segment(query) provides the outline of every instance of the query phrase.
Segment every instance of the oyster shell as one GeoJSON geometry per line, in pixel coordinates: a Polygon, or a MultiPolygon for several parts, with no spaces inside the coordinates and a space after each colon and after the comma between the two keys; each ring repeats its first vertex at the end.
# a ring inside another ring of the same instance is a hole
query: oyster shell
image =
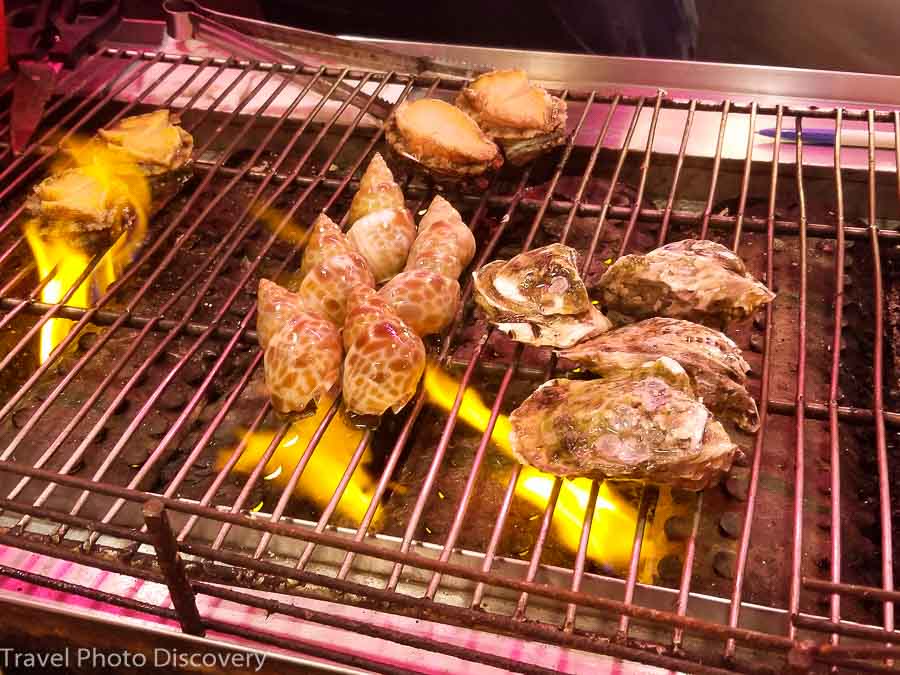
{"type": "Polygon", "coordinates": [[[773,300],[776,295],[750,275],[741,259],[725,247],[712,241],[688,239],[663,246],[644,255],[627,255],[616,261],[601,278],[599,288],[610,319],[619,324],[657,316],[686,319],[722,329],[731,322],[747,318],[761,306],[773,300]]]}
{"type": "Polygon", "coordinates": [[[515,165],[521,165],[550,149],[565,143],[567,136],[566,128],[567,108],[565,101],[551,95],[541,88],[530,83],[527,74],[521,70],[501,70],[483,74],[462,90],[456,101],[457,106],[472,117],[485,133],[500,144],[508,161],[515,165]]]}
{"type": "Polygon", "coordinates": [[[395,181],[392,173],[380,153],[375,153],[360,180],[359,187],[351,202],[348,217],[350,224],[371,213],[385,209],[402,209],[405,205],[405,200],[402,190],[395,181]]]}
{"type": "Polygon", "coordinates": [[[454,279],[458,278],[474,256],[476,244],[473,234],[463,221],[458,211],[443,197],[436,195],[420,221],[418,235],[410,250],[405,269],[409,271],[420,269],[428,270],[454,279]]]}
{"type": "Polygon", "coordinates": [[[401,272],[379,290],[378,294],[387,301],[396,312],[418,336],[440,333],[449,326],[458,311],[460,303],[460,286],[456,279],[424,269],[401,272]]]}
{"type": "Polygon", "coordinates": [[[421,99],[416,101],[402,103],[386,122],[385,129],[386,138],[394,151],[399,155],[415,162],[434,173],[451,177],[477,176],[500,167],[503,161],[499,148],[479,127],[474,120],[458,108],[440,99],[421,99]]]}
{"type": "Polygon", "coordinates": [[[685,320],[657,317],[616,329],[560,352],[560,356],[571,360],[602,376],[613,376],[638,367],[648,361],[667,356],[678,362],[689,376],[695,395],[720,419],[731,419],[744,431],[753,432],[759,428],[759,415],[756,403],[745,387],[749,367],[735,343],[719,331],[685,320]]]}
{"type": "Polygon", "coordinates": [[[290,319],[304,311],[302,300],[300,296],[265,278],[261,278],[258,285],[257,302],[257,314],[256,327],[259,344],[265,350],[275,333],[290,319]]]}
{"type": "Polygon", "coordinates": [[[343,399],[348,410],[359,415],[382,415],[388,408],[398,413],[414,394],[424,370],[426,354],[422,341],[384,299],[368,286],[357,286],[350,294],[343,338],[346,351],[343,376],[343,399]]]}
{"type": "Polygon", "coordinates": [[[475,300],[491,323],[517,341],[538,346],[570,347],[582,340],[599,334],[609,329],[611,324],[602,313],[593,306],[577,270],[577,253],[574,249],[557,243],[523,253],[508,261],[494,261],[473,273],[475,300]]]}
{"type": "Polygon", "coordinates": [[[663,357],[631,371],[594,381],[552,380],[540,386],[510,417],[512,451],[520,461],[557,476],[620,480],[638,480],[690,490],[701,490],[716,483],[730,468],[738,448],[705,406],[694,397],[687,374],[674,360],[663,357]]]}
{"type": "Polygon", "coordinates": [[[411,247],[416,237],[416,227],[411,215],[405,207],[384,209],[369,213],[356,221],[346,235],[349,242],[365,259],[377,283],[384,283],[403,270],[411,247]]]}
{"type": "Polygon", "coordinates": [[[342,358],[340,331],[332,322],[312,312],[300,311],[285,321],[270,339],[264,353],[265,380],[271,396],[273,408],[280,413],[303,412],[312,400],[315,404],[336,385],[340,377],[342,358]]]}

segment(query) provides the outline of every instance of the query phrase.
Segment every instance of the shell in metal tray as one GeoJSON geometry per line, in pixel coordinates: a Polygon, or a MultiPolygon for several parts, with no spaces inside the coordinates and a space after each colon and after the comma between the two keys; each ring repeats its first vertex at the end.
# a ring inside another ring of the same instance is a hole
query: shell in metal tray
{"type": "Polygon", "coordinates": [[[425,367],[426,352],[422,341],[397,314],[388,303],[371,288],[359,285],[350,295],[343,337],[346,354],[343,376],[343,398],[348,411],[360,415],[380,415],[390,409],[397,413],[414,395],[425,367]]]}
{"type": "Polygon", "coordinates": [[[745,319],[763,305],[773,300],[776,295],[750,275],[741,259],[725,247],[712,241],[688,239],[663,246],[645,255],[627,255],[616,261],[605,273],[599,282],[602,299],[612,320],[620,324],[656,316],[686,319],[723,329],[731,322],[745,319]]]}
{"type": "Polygon", "coordinates": [[[571,347],[582,340],[599,334],[609,329],[612,325],[592,304],[576,267],[577,254],[575,250],[560,244],[553,244],[518,255],[509,261],[494,261],[474,273],[475,300],[490,322],[515,340],[539,346],[571,347]]]}
{"type": "Polygon", "coordinates": [[[738,448],[704,405],[694,397],[687,374],[674,360],[663,357],[639,368],[613,377],[590,381],[552,380],[539,387],[510,417],[512,450],[521,461],[558,476],[621,480],[637,480],[698,491],[716,483],[730,468],[738,448]]]}
{"type": "Polygon", "coordinates": [[[311,401],[316,403],[336,385],[340,377],[342,358],[342,352],[339,329],[332,322],[311,312],[301,311],[285,322],[270,340],[264,355],[265,378],[272,400],[273,408],[280,413],[303,412],[311,401]]]}
{"type": "Polygon", "coordinates": [[[689,375],[694,391],[707,407],[721,419],[730,419],[745,431],[754,432],[759,426],[759,415],[756,403],[745,387],[749,366],[735,343],[719,331],[685,320],[657,317],[616,329],[581,343],[570,349],[561,351],[560,355],[604,376],[613,376],[641,366],[645,362],[664,356],[670,357],[679,363],[689,375]]]}

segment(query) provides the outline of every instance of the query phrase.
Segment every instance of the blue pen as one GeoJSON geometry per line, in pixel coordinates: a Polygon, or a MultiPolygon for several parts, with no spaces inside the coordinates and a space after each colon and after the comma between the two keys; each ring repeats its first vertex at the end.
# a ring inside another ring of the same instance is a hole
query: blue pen
{"type": "MultiPolygon", "coordinates": [[[[802,130],[802,139],[805,144],[825,146],[833,146],[835,142],[835,129],[810,128],[802,130]]],[[[841,146],[858,147],[869,147],[869,135],[867,129],[843,129],[841,133],[841,146]]],[[[875,147],[894,149],[896,141],[894,132],[876,131],[874,135],[875,147]]],[[[791,143],[796,142],[797,134],[795,130],[782,128],[781,137],[783,141],[791,143]]],[[[767,128],[756,131],[758,134],[771,138],[775,137],[775,128],[767,128]]]]}

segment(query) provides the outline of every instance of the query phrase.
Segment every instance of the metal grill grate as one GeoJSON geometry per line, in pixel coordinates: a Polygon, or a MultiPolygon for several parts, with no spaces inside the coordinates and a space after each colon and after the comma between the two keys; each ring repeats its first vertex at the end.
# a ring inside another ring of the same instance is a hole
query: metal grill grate
{"type": "MultiPolygon", "coordinates": [[[[890,455],[900,413],[884,409],[893,314],[886,317],[898,239],[895,189],[876,168],[875,128],[888,124],[900,139],[900,112],[830,110],[600,93],[564,91],[576,129],[561,156],[495,178],[484,192],[452,195],[480,243],[474,266],[541,243],[553,218],[553,240],[583,239],[583,270],[588,279],[607,259],[694,234],[728,243],[780,296],[735,337],[751,358],[763,420],[760,433],[744,440],[750,461],[730,478],[728,489],[690,497],[646,487],[628,495],[637,514],[633,531],[599,533],[629,541],[626,569],[618,577],[589,559],[592,519],[603,485],[594,481],[578,516],[584,520],[575,551],[559,553],[553,525],[564,481],[554,480],[544,506],[523,524],[515,496],[523,468],[511,463],[488,467],[496,421],[539,382],[560,371],[554,357],[507,344],[474,319],[469,301],[446,337],[429,345],[434,356],[458,374],[458,387],[447,412],[434,407],[423,389],[404,412],[347,449],[337,488],[323,504],[297,506],[293,494],[330,424],[342,414],[334,403],[277,488],[264,486],[266,467],[291,430],[253,390],[260,380],[253,293],[260,275],[275,277],[297,264],[303,240],[287,234],[321,208],[342,216],[358,175],[383,139],[367,114],[376,100],[451,94],[458,84],[401,75],[295,67],[108,49],[91,57],[64,80],[31,147],[19,158],[0,146],[0,298],[4,347],[0,367],[0,505],[3,515],[0,543],[169,585],[174,611],[7,567],[2,574],[179,621],[186,632],[227,631],[311,654],[314,647],[197,615],[193,597],[207,595],[502,668],[541,673],[540,667],[262,598],[248,589],[260,588],[344,602],[697,672],[778,670],[787,662],[800,670],[836,663],[851,671],[892,672],[894,617],[890,455]],[[58,143],[153,105],[177,108],[196,139],[196,178],[156,216],[146,243],[124,273],[86,309],[66,304],[102,260],[98,253],[57,305],[38,300],[56,271],[39,280],[20,226],[25,192],[40,178],[58,143]],[[802,143],[793,154],[777,140],[767,158],[755,157],[754,134],[765,118],[780,129],[820,120],[863,125],[870,131],[866,170],[846,169],[839,144],[830,170],[805,166],[802,143]],[[684,530],[673,575],[651,570],[652,582],[639,581],[647,543],[665,527],[663,503],[680,505],[684,530]],[[237,422],[251,434],[267,430],[263,452],[241,478],[236,471],[247,437],[220,466],[209,461],[225,429],[237,422]],[[355,473],[375,446],[379,459],[361,522],[345,523],[334,514],[355,473]],[[714,157],[693,158],[686,152],[699,113],[714,113],[720,119],[714,157]],[[878,504],[869,542],[881,569],[848,569],[848,546],[857,547],[857,525],[878,504]],[[41,328],[54,317],[71,319],[74,327],[43,364],[36,365],[35,345],[41,328]],[[469,386],[491,399],[489,417],[474,437],[459,413],[469,386]],[[653,152],[659,121],[677,113],[681,145],[675,157],[653,152]],[[747,130],[742,160],[722,159],[727,131],[736,119],[747,130]],[[489,517],[475,512],[487,473],[503,475],[489,517]],[[712,546],[723,503],[733,518],[732,544],[712,546]],[[516,556],[503,541],[511,527],[529,529],[529,545],[516,556]],[[436,502],[453,502],[441,528],[428,527],[436,502]],[[857,452],[869,458],[874,488],[858,475],[857,452]],[[750,576],[772,576],[769,591],[747,587],[750,576]],[[773,474],[786,487],[774,498],[768,492],[773,474]],[[348,86],[356,92],[352,103],[334,96],[348,86]],[[390,510],[390,501],[407,491],[402,508],[390,510]],[[457,486],[451,498],[440,490],[444,480],[457,486]],[[471,447],[460,466],[457,445],[471,447]],[[773,574],[754,568],[769,559],[773,574]]],[[[404,188],[417,211],[434,191],[422,176],[412,175],[404,188]]],[[[384,671],[379,663],[328,651],[329,659],[384,671]]],[[[890,154],[900,168],[900,140],[890,154]]],[[[8,90],[1,121],[9,125],[8,90]]]]}

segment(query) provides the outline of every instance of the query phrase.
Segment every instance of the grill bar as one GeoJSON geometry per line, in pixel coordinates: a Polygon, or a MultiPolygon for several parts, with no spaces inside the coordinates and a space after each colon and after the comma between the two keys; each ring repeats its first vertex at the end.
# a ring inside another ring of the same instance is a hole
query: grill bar
{"type": "MultiPolygon", "coordinates": [[[[883,416],[883,376],[884,298],[880,251],[876,213],[876,177],[875,173],[874,114],[870,111],[868,117],[869,142],[868,147],[869,172],[868,189],[868,218],[873,265],[874,323],[872,402],[874,418],[878,472],[882,566],[882,587],[887,591],[893,590],[893,562],[892,517],[885,426],[883,416]]],[[[884,629],[889,632],[894,630],[894,606],[892,602],[884,602],[884,629]]]]}
{"type": "MultiPolygon", "coordinates": [[[[805,426],[804,405],[806,393],[807,287],[807,248],[806,223],[807,215],[806,196],[803,179],[803,153],[802,122],[801,118],[796,118],[796,170],[797,192],[799,197],[800,219],[799,306],[797,322],[797,338],[798,350],[795,401],[796,405],[795,426],[795,459],[791,570],[789,593],[789,610],[792,617],[799,613],[801,582],[801,569],[803,545],[803,518],[805,475],[805,426]]],[[[795,629],[792,622],[788,627],[790,639],[795,637],[795,629]]]]}
{"type": "MultiPolygon", "coordinates": [[[[756,435],[747,498],[735,568],[733,591],[729,608],[728,625],[734,628],[738,624],[745,569],[749,545],[760,473],[761,462],[767,427],[766,423],[768,408],[765,404],[760,412],[760,428],[756,435]]],[[[766,270],[765,281],[769,289],[773,290],[774,278],[774,216],[777,197],[776,193],[780,155],[780,139],[783,120],[783,112],[780,105],[776,112],[776,128],[770,181],[768,211],[768,226],[766,248],[766,270]]],[[[773,303],[768,303],[765,309],[766,316],[762,351],[761,400],[768,402],[771,359],[773,303]]],[[[730,639],[725,644],[724,656],[728,661],[734,658],[735,641],[730,639]]]]}
{"type": "MultiPolygon", "coordinates": [[[[583,267],[585,273],[614,228],[621,228],[613,249],[621,256],[650,232],[659,243],[688,234],[731,238],[734,251],[766,232],[766,283],[774,286],[775,235],[800,239],[799,372],[789,401],[770,372],[778,359],[772,348],[773,306],[767,308],[762,354],[762,427],[757,436],[730,600],[721,598],[719,619],[694,617],[694,597],[702,604],[701,534],[716,501],[698,497],[692,508],[680,580],[671,593],[673,612],[643,605],[655,587],[636,580],[658,494],[654,488],[642,492],[620,601],[609,600],[588,560],[592,518],[602,484],[593,480],[576,545],[555,583],[538,583],[553,547],[556,508],[566,484],[555,480],[527,563],[499,568],[522,468],[510,467],[482,560],[463,564],[459,545],[472,522],[493,434],[520,377],[550,377],[557,369],[552,355],[542,373],[520,345],[499,359],[487,345],[494,331],[485,331],[464,359],[455,355],[472,312],[464,306],[438,348],[438,362],[461,368],[454,403],[439,421],[440,439],[423,467],[424,477],[400,536],[390,545],[376,527],[375,514],[385,501],[398,499],[392,483],[415,443],[431,402],[424,388],[418,393],[387,452],[363,518],[348,536],[333,522],[340,502],[372,441],[389,430],[370,429],[336,472],[337,486],[306,527],[292,524],[293,497],[329,426],[340,414],[337,398],[286,472],[268,515],[247,517],[249,500],[292,425],[275,418],[267,402],[246,410],[239,405],[259,380],[261,354],[257,349],[233,375],[214,412],[200,423],[176,472],[160,486],[161,502],[175,523],[177,553],[214,566],[238,566],[237,584],[273,584],[304,597],[317,597],[294,582],[358,598],[361,605],[405,615],[492,630],[677,669],[707,672],[777,670],[742,656],[738,646],[771,652],[776,663],[823,663],[866,672],[887,672],[898,648],[839,642],[838,637],[894,645],[888,427],[900,425],[900,413],[883,410],[885,275],[899,234],[876,207],[875,125],[889,123],[900,133],[900,113],[669,99],[662,91],[647,96],[563,90],[577,116],[576,129],[555,165],[496,178],[479,194],[450,195],[456,205],[475,212],[466,219],[476,234],[489,231],[475,265],[490,261],[511,238],[525,250],[540,244],[545,217],[560,217],[563,243],[586,218],[593,227],[583,267]],[[807,120],[866,121],[870,133],[867,218],[847,226],[840,146],[835,148],[836,222],[813,215],[815,171],[804,177],[802,142],[794,168],[800,215],[777,215],[781,140],[775,137],[766,217],[746,213],[760,162],[753,159],[757,116],[774,114],[779,132],[786,114],[799,130],[807,120]],[[767,428],[777,414],[793,416],[793,509],[787,635],[741,627],[754,596],[744,589],[751,532],[767,505],[757,489],[769,467],[761,461],[762,448],[779,437],[767,428]],[[840,422],[875,429],[881,527],[882,589],[842,582],[840,422]],[[865,239],[874,259],[875,344],[871,403],[838,405],[845,251],[849,241],[865,239]],[[420,554],[419,531],[455,437],[464,393],[501,368],[498,386],[449,514],[445,536],[430,556],[420,554]],[[813,535],[803,531],[807,420],[827,420],[831,463],[830,582],[802,577],[801,560],[813,535]],[[835,319],[826,402],[806,393],[807,347],[814,336],[807,291],[809,237],[835,239],[835,319]],[[221,431],[238,415],[249,421],[249,432],[273,434],[232,497],[224,489],[250,445],[245,434],[192,502],[177,498],[221,431]],[[663,110],[683,110],[679,151],[659,188],[654,144],[663,110]],[[715,154],[710,160],[688,161],[687,150],[700,113],[716,115],[715,154]],[[848,623],[845,595],[875,597],[884,604],[882,628],[848,623]],[[726,127],[737,117],[749,122],[746,150],[740,164],[725,159],[726,127]],[[828,618],[804,614],[805,592],[829,595],[828,618]],[[717,213],[716,199],[733,185],[740,186],[735,213],[717,213]],[[725,643],[725,661],[710,664],[697,644],[725,643]],[[671,635],[672,656],[655,653],[655,628],[671,635]],[[688,205],[699,169],[705,182],[698,210],[688,205]],[[623,136],[621,147],[604,147],[614,119],[623,136]],[[810,646],[795,640],[799,629],[821,635],[824,642],[810,646]],[[626,207],[613,198],[629,181],[637,185],[626,207]],[[472,586],[459,605],[446,602],[460,582],[472,586]],[[574,144],[592,119],[591,148],[574,144]],[[639,122],[646,139],[642,151],[631,152],[639,122]],[[607,172],[606,192],[597,197],[591,183],[607,172]],[[559,607],[559,621],[543,619],[547,604],[559,607]],[[598,629],[598,614],[610,620],[610,631],[598,629]],[[424,590],[415,598],[404,580],[424,590]],[[643,206],[647,194],[663,208],[643,206]],[[508,611],[493,608],[502,595],[508,611]],[[539,180],[543,195],[528,194],[539,180]],[[573,178],[574,194],[562,182],[573,178]]],[[[73,319],[74,328],[0,408],[0,421],[15,416],[16,427],[0,452],[1,474],[19,476],[0,507],[19,518],[15,528],[0,536],[2,543],[171,585],[173,576],[142,573],[131,563],[148,534],[117,524],[152,497],[142,487],[192,429],[229,360],[255,341],[255,307],[227,316],[262,270],[276,277],[296,263],[302,237],[271,267],[266,259],[286,232],[321,204],[339,211],[383,135],[362,123],[370,104],[384,95],[395,105],[409,96],[450,95],[462,84],[433,78],[106,49],[85,64],[110,69],[109,83],[97,83],[88,69],[77,72],[26,156],[13,159],[0,147],[2,194],[11,198],[52,156],[49,139],[66,139],[102,119],[116,119],[163,96],[167,80],[191,71],[163,103],[190,111],[189,129],[198,136],[198,183],[193,192],[168,204],[166,225],[94,305],[81,309],[62,302],[49,304],[36,299],[57,270],[11,297],[32,275],[33,263],[22,265],[0,280],[0,326],[25,325],[0,371],[25,354],[36,333],[52,318],[73,319]],[[141,465],[123,481],[111,471],[190,360],[212,339],[220,343],[214,362],[141,465]],[[188,239],[226,198],[248,184],[252,195],[201,265],[191,269],[159,309],[145,310],[165,272],[178,265],[188,239]],[[127,416],[90,480],[71,475],[113,412],[176,344],[177,354],[143,403],[127,416]],[[40,421],[58,423],[53,414],[123,334],[131,338],[96,387],[73,407],[28,464],[12,461],[36,439],[40,421]],[[204,310],[232,260],[264,224],[271,232],[232,288],[204,310]],[[50,375],[88,324],[108,327],[59,379],[50,375]],[[132,542],[109,562],[99,562],[105,534],[132,542]],[[367,101],[345,118],[349,103],[333,95],[347,85],[367,101]],[[48,377],[52,386],[23,419],[19,409],[48,377]],[[97,519],[82,515],[93,495],[113,500],[97,519]],[[74,433],[96,406],[100,416],[83,437],[74,433]],[[286,215],[267,213],[296,188],[286,215]],[[314,85],[329,92],[313,104],[305,100],[314,85]],[[48,500],[72,493],[72,504],[58,509],[48,500]],[[31,482],[40,482],[37,499],[25,498],[31,482]],[[31,528],[50,522],[50,537],[31,528]],[[84,531],[84,548],[71,548],[84,531]],[[131,373],[120,386],[117,373],[131,373]]],[[[302,618],[294,607],[198,581],[191,565],[192,591],[302,618]]],[[[23,209],[12,204],[0,227],[4,262],[26,258],[22,237],[12,234],[23,209]]],[[[411,204],[425,205],[435,187],[413,175],[404,187],[411,204]]],[[[306,646],[252,630],[253,639],[303,651],[306,646]]],[[[499,660],[494,665],[541,673],[541,666],[499,660]]],[[[405,645],[416,637],[388,629],[383,638],[405,645]]],[[[338,618],[322,613],[320,624],[353,630],[338,618]]],[[[452,645],[421,643],[424,650],[452,654],[452,645]]],[[[496,657],[475,652],[461,658],[484,664],[496,657]]],[[[200,615],[201,625],[210,630],[217,621],[200,615]]],[[[469,280],[462,289],[467,305],[473,289],[469,280]]],[[[99,258],[81,273],[88,279],[99,258]]]]}

